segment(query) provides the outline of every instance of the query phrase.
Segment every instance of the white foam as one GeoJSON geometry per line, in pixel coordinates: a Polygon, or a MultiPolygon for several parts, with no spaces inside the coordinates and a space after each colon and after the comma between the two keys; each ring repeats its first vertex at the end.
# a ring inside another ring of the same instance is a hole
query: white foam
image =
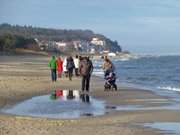
{"type": "Polygon", "coordinates": [[[165,87],[158,87],[158,89],[161,89],[174,91],[179,91],[180,93],[180,88],[170,87],[172,86],[169,86],[165,87]]]}
{"type": "Polygon", "coordinates": [[[129,61],[131,59],[129,58],[122,58],[118,60],[116,61],[129,61]]]}

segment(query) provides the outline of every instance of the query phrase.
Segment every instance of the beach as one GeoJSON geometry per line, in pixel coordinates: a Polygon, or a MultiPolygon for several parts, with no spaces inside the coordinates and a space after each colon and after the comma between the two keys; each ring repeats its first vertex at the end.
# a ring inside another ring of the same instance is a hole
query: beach
{"type": "MultiPolygon", "coordinates": [[[[106,104],[110,106],[121,106],[122,109],[112,111],[101,116],[96,116],[84,117],[76,119],[67,119],[67,120],[44,118],[40,118],[25,116],[19,116],[2,113],[0,113],[0,135],[50,135],[48,134],[57,135],[96,135],[155,135],[164,134],[160,130],[147,127],[143,127],[145,123],[162,122],[180,122],[180,110],[176,109],[172,109],[164,106],[168,106],[174,103],[173,99],[167,96],[162,96],[148,90],[144,90],[136,88],[121,86],[118,87],[118,91],[114,91],[104,92],[104,87],[103,89],[104,81],[100,78],[92,75],[91,82],[91,90],[90,94],[95,98],[106,101],[106,104]],[[143,106],[139,109],[137,108],[133,109],[132,106],[143,106]],[[124,110],[123,111],[123,107],[128,109],[124,110]]],[[[69,81],[68,78],[63,77],[58,79],[57,82],[51,82],[50,77],[50,71],[47,65],[50,57],[33,55],[29,56],[0,56],[0,109],[1,109],[7,106],[11,106],[36,96],[50,94],[57,89],[74,89],[81,90],[81,77],[77,78],[73,77],[73,81],[69,81]]]]}

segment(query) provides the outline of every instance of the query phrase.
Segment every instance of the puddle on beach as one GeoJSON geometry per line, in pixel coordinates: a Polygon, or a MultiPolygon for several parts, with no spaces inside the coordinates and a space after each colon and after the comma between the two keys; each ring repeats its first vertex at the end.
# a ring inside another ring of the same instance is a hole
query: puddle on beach
{"type": "Polygon", "coordinates": [[[104,115],[106,112],[104,101],[101,101],[91,97],[89,97],[90,102],[83,102],[80,98],[68,99],[67,99],[63,97],[55,99],[51,99],[50,96],[52,95],[43,95],[45,96],[40,96],[34,97],[30,99],[16,105],[12,107],[8,107],[3,109],[2,112],[4,113],[18,115],[26,116],[39,117],[52,118],[69,119],[78,118],[84,116],[95,116],[104,115]]]}
{"type": "Polygon", "coordinates": [[[170,134],[176,135],[180,135],[180,123],[147,123],[143,126],[157,129],[162,130],[162,133],[169,135],[170,134]]]}

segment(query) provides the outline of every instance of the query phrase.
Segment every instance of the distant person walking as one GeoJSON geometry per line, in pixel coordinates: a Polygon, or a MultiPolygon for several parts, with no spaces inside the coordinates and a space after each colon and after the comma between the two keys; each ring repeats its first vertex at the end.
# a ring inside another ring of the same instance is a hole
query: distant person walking
{"type": "Polygon", "coordinates": [[[73,74],[73,70],[75,67],[75,65],[72,57],[71,56],[67,58],[67,62],[66,67],[68,71],[69,80],[71,81],[72,79],[73,74]]]}
{"type": "Polygon", "coordinates": [[[58,56],[57,61],[57,67],[58,77],[61,77],[63,69],[63,62],[60,56],[59,58],[58,56]]]}
{"type": "Polygon", "coordinates": [[[75,69],[75,73],[76,77],[79,76],[79,61],[80,63],[79,58],[77,54],[74,59],[75,69]]]}
{"type": "Polygon", "coordinates": [[[79,70],[79,72],[82,77],[82,92],[87,91],[85,92],[89,92],[89,90],[90,78],[93,71],[93,66],[92,61],[88,58],[90,57],[86,57],[82,58],[82,59],[80,63],[79,70]]]}
{"type": "Polygon", "coordinates": [[[50,67],[51,71],[51,78],[54,83],[57,79],[57,73],[56,75],[57,65],[55,56],[52,56],[51,60],[49,62],[48,66],[50,67]]]}

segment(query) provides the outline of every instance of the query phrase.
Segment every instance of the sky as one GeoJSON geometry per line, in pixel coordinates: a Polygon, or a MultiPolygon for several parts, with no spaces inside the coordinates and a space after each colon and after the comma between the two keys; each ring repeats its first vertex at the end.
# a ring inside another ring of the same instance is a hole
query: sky
{"type": "Polygon", "coordinates": [[[133,53],[154,54],[180,54],[180,0],[0,0],[0,23],[5,23],[23,25],[30,25],[38,27],[58,28],[63,29],[88,29],[92,30],[96,33],[102,34],[109,38],[113,40],[117,40],[121,46],[123,50],[128,50],[133,53]]]}

